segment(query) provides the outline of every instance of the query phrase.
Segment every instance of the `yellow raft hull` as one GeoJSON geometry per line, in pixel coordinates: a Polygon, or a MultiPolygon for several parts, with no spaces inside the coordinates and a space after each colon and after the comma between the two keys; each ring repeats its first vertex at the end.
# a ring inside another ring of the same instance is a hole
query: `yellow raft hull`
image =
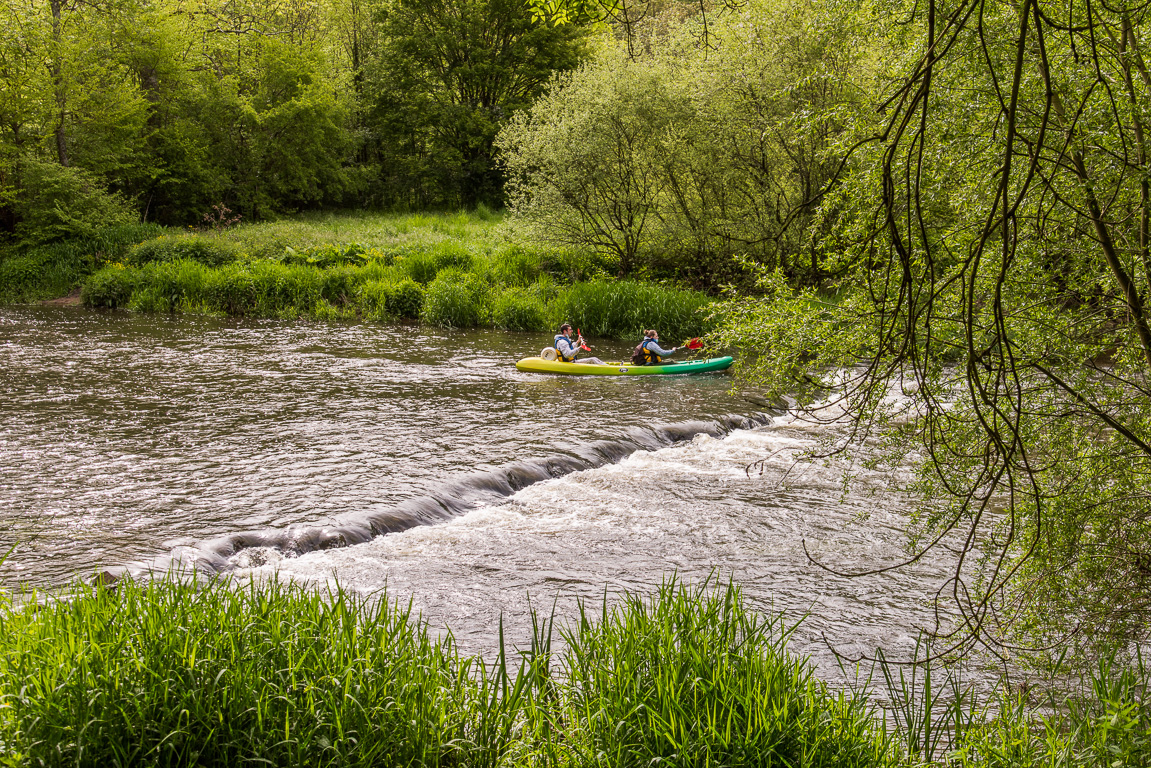
{"type": "Polygon", "coordinates": [[[724,357],[703,359],[643,366],[622,362],[606,363],[602,365],[549,361],[539,357],[524,358],[516,363],[517,369],[527,372],[573,375],[624,376],[651,375],[678,375],[721,371],[731,366],[734,359],[728,355],[724,357]]]}

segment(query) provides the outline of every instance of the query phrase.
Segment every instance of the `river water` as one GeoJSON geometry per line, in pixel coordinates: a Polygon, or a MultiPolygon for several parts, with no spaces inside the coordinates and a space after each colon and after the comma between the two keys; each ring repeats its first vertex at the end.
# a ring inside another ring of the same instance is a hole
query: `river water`
{"type": "MultiPolygon", "coordinates": [[[[517,372],[513,362],[549,344],[551,335],[442,331],[406,326],[315,324],[89,312],[73,308],[0,308],[0,548],[16,547],[0,568],[0,583],[44,588],[104,569],[166,567],[174,562],[243,575],[272,574],[323,584],[335,577],[345,587],[411,601],[435,627],[449,627],[466,650],[489,651],[502,615],[514,639],[526,632],[528,604],[569,617],[580,600],[597,602],[624,589],[649,589],[672,575],[684,580],[734,579],[754,606],[802,619],[791,648],[812,654],[823,674],[835,675],[833,648],[846,653],[907,649],[917,625],[929,624],[928,599],[945,575],[943,565],[926,562],[891,574],[859,578],[837,576],[813,564],[803,551],[836,568],[868,568],[900,560],[905,520],[903,500],[886,490],[884,478],[858,471],[857,485],[845,493],[841,468],[796,460],[828,432],[733,392],[731,376],[624,378],[551,377],[517,372]]],[[[631,343],[602,341],[594,352],[606,359],[627,356],[631,343]]]]}

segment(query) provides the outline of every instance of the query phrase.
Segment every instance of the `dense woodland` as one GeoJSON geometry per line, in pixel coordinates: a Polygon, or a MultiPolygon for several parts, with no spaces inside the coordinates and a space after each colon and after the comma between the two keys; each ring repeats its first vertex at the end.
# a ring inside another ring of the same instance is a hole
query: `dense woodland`
{"type": "Polygon", "coordinates": [[[25,240],[39,240],[134,217],[166,224],[196,224],[213,205],[222,204],[250,221],[318,206],[433,208],[502,204],[502,175],[491,153],[494,136],[508,116],[529,104],[555,72],[575,68],[587,52],[585,28],[534,23],[521,2],[502,0],[457,3],[425,2],[221,2],[5,0],[0,13],[0,228],[25,240]]]}

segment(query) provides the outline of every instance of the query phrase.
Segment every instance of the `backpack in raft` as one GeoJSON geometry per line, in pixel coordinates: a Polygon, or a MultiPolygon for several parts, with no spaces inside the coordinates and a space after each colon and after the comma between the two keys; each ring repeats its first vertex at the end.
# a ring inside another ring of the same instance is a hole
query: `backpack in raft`
{"type": "Polygon", "coordinates": [[[643,342],[636,346],[631,357],[631,363],[634,365],[643,365],[647,364],[647,360],[643,342]]]}

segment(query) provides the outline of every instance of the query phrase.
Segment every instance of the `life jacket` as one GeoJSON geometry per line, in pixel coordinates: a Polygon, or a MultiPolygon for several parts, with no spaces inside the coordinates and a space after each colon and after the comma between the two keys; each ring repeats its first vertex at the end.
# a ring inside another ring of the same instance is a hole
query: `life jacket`
{"type": "Polygon", "coordinates": [[[646,339],[634,349],[631,360],[634,365],[650,365],[662,362],[662,357],[651,350],[648,345],[656,341],[653,339],[646,339]]]}
{"type": "Polygon", "coordinates": [[[573,343],[562,334],[556,334],[554,341],[554,348],[556,349],[559,360],[565,362],[572,362],[575,360],[578,350],[573,343]],[[563,339],[568,340],[572,348],[572,353],[570,358],[566,357],[564,353],[560,348],[560,340],[563,339]]]}

